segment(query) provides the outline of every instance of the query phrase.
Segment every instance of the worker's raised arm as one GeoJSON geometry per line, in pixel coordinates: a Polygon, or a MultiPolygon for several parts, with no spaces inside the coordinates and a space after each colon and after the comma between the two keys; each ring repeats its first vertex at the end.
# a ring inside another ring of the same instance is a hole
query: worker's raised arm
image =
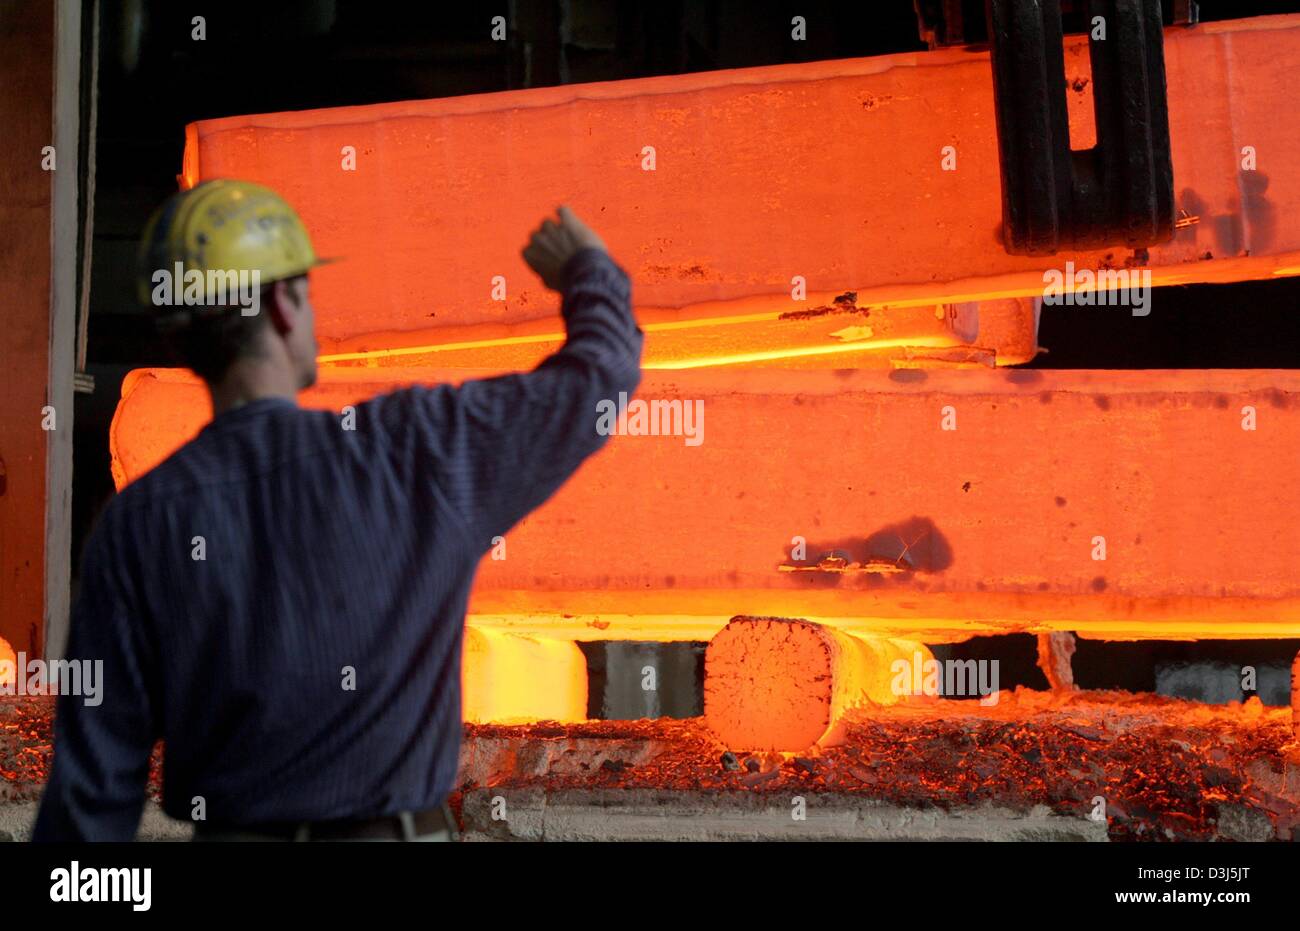
{"type": "MultiPolygon", "coordinates": [[[[426,461],[437,491],[467,530],[474,548],[483,552],[520,519],[543,502],[608,438],[598,430],[603,400],[617,405],[620,393],[632,393],[639,383],[642,334],[632,314],[629,276],[608,256],[600,239],[563,206],[556,221],[548,220],[534,233],[522,255],[547,286],[560,291],[567,336],[563,346],[531,372],[465,382],[458,387],[416,388],[387,399],[410,408],[396,417],[405,420],[431,454],[426,461]]],[[[383,416],[399,431],[390,413],[383,416]]]]}

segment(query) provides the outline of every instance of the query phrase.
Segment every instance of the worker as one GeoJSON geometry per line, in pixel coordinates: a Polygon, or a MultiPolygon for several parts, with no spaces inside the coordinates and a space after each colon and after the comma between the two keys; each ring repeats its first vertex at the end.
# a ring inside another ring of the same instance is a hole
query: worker
{"type": "Polygon", "coordinates": [[[599,404],[639,384],[642,336],[630,309],[630,281],[593,232],[565,206],[533,232],[522,257],[547,287],[560,292],[567,340],[531,372],[393,391],[340,412],[299,408],[295,396],[317,380],[310,271],[319,263],[300,217],[274,191],[251,183],[215,179],[174,196],[159,209],[144,233],[141,283],[185,364],[203,378],[211,397],[214,418],[187,444],[108,502],[86,546],[66,656],[103,661],[103,700],[94,708],[67,694],[57,704],[53,764],[34,830],[35,840],[131,840],[138,830],[156,740],[162,739],[165,757],[164,812],[195,823],[195,839],[450,839],[456,830],[446,803],[457,773],[461,728],[461,653],[467,599],[479,559],[523,517],[547,500],[609,438],[596,428],[599,404]],[[254,301],[233,286],[214,302],[210,284],[222,280],[258,282],[254,301]],[[200,287],[162,286],[176,270],[209,288],[196,304],[200,287]]]}

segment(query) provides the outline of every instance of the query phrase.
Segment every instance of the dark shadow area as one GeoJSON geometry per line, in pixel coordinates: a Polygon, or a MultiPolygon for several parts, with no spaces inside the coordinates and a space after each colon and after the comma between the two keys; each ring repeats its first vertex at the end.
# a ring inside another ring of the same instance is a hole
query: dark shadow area
{"type": "MultiPolygon", "coordinates": [[[[1258,693],[1266,704],[1282,705],[1290,666],[1300,648],[1300,639],[1239,641],[1233,640],[1112,642],[1078,638],[1072,665],[1076,684],[1083,689],[1119,689],[1137,692],[1155,692],[1204,700],[1245,699],[1258,693]],[[1243,691],[1239,686],[1246,666],[1255,669],[1256,689],[1243,691]],[[1225,685],[1237,682],[1236,695],[1225,685]]],[[[1048,689],[1047,680],[1037,665],[1036,637],[1029,635],[981,636],[962,643],[931,646],[937,659],[999,661],[999,687],[1003,689],[1025,688],[1048,689]]]]}
{"type": "Polygon", "coordinates": [[[1135,369],[1296,368],[1300,363],[1300,277],[1271,280],[1152,289],[1148,316],[1134,316],[1127,307],[1069,306],[1044,307],[1040,321],[1039,343],[1045,350],[1027,368],[1053,369],[1135,369]]]}

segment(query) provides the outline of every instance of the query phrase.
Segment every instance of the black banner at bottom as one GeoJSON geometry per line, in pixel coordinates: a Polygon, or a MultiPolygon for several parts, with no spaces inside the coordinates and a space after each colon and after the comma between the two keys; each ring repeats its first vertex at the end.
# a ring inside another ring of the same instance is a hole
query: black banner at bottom
{"type": "Polygon", "coordinates": [[[807,918],[853,899],[858,909],[979,909],[991,917],[1006,915],[1005,908],[1044,905],[1080,917],[1114,909],[1162,910],[1178,916],[1193,908],[1225,918],[1255,906],[1285,908],[1294,896],[1297,852],[1290,845],[874,843],[656,844],[207,844],[53,846],[0,844],[6,919],[46,913],[131,920],[148,915],[254,918],[279,915],[336,919],[343,915],[420,914],[431,904],[481,909],[484,918],[513,914],[613,920],[623,912],[592,912],[602,905],[670,912],[681,909],[768,920],[785,911],[807,918]]]}

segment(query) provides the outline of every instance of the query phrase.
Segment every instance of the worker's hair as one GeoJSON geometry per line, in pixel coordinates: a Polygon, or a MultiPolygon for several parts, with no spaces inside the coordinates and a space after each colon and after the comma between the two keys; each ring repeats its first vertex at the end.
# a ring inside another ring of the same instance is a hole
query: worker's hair
{"type": "MultiPolygon", "coordinates": [[[[211,385],[220,382],[237,359],[257,354],[261,333],[269,324],[267,313],[275,281],[261,286],[257,314],[244,316],[239,306],[205,307],[199,311],[160,319],[159,327],[181,362],[211,385]]],[[[292,283],[300,276],[284,280],[292,283]]]]}

